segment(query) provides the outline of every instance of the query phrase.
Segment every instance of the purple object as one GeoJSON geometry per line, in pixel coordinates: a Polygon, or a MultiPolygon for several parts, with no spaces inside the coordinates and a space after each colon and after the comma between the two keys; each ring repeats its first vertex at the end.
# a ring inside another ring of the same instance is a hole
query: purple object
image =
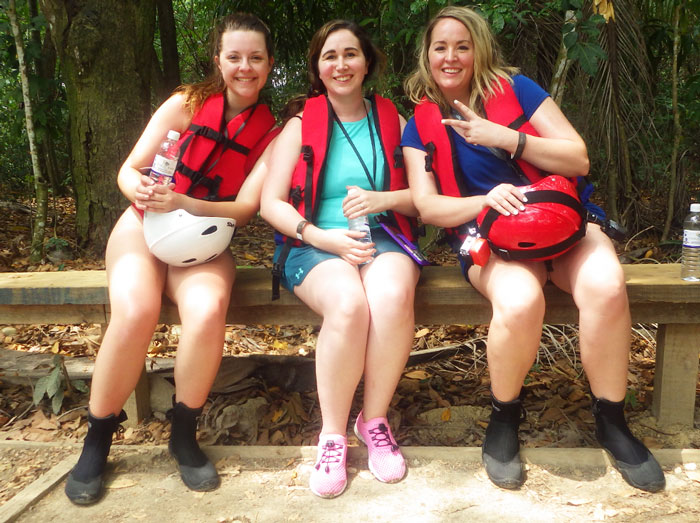
{"type": "Polygon", "coordinates": [[[405,252],[419,265],[424,266],[432,265],[432,263],[422,254],[417,246],[402,234],[398,228],[386,223],[381,219],[382,217],[378,216],[377,220],[380,225],[405,252]]]}

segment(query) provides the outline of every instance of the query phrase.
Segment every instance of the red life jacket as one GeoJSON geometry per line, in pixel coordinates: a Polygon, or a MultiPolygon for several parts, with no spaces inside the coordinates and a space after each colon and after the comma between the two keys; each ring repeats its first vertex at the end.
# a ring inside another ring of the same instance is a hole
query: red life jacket
{"type": "MultiPolygon", "coordinates": [[[[305,219],[313,223],[318,214],[320,197],[324,180],[327,153],[333,127],[332,105],[325,94],[308,99],[305,104],[302,120],[302,143],[300,156],[293,173],[289,201],[305,219]]],[[[383,186],[377,190],[385,191],[407,189],[408,185],[403,165],[403,158],[400,147],[401,131],[398,111],[391,101],[378,95],[370,97],[375,127],[379,136],[386,167],[383,186]]],[[[403,235],[412,241],[416,239],[417,220],[392,211],[386,211],[390,223],[398,227],[403,235]]],[[[285,249],[279,257],[278,262],[273,269],[273,299],[279,297],[279,281],[290,247],[303,245],[300,241],[294,238],[282,236],[285,242],[285,249]]]]}
{"type": "Polygon", "coordinates": [[[247,176],[266,147],[279,131],[279,129],[272,130],[275,120],[267,106],[263,104],[256,104],[243,111],[226,123],[224,115],[226,103],[222,92],[209,97],[194,116],[189,127],[180,140],[181,155],[174,178],[175,191],[200,199],[209,200],[234,200],[247,176]]]}
{"type": "MultiPolygon", "coordinates": [[[[425,170],[434,173],[439,192],[444,195],[458,197],[469,196],[465,183],[464,175],[460,166],[452,136],[441,122],[443,116],[438,105],[424,97],[415,109],[415,122],[421,141],[425,144],[427,152],[425,170]]],[[[484,111],[488,120],[533,136],[540,136],[526,117],[510,82],[504,78],[499,78],[498,85],[494,85],[495,94],[489,97],[484,104],[484,111]],[[502,92],[498,91],[501,86],[502,92]]],[[[524,180],[534,183],[549,175],[521,158],[514,162],[524,180]]],[[[449,242],[465,240],[466,233],[455,228],[444,228],[449,242]]],[[[572,184],[576,185],[575,180],[569,179],[572,184]]]]}

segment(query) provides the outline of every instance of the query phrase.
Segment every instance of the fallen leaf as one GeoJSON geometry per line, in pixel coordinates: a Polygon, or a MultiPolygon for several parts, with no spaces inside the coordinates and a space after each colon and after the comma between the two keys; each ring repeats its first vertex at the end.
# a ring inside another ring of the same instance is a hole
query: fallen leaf
{"type": "Polygon", "coordinates": [[[430,329],[426,328],[422,328],[414,334],[414,338],[418,339],[423,337],[430,333],[430,329]]]}
{"type": "Polygon", "coordinates": [[[557,421],[562,418],[562,414],[561,410],[557,407],[551,407],[545,411],[540,418],[541,422],[553,421],[557,421]]]}
{"type": "Polygon", "coordinates": [[[138,484],[136,481],[123,476],[117,476],[111,481],[106,484],[104,488],[111,489],[119,489],[132,487],[138,484]]]}
{"type": "Polygon", "coordinates": [[[404,376],[411,379],[422,380],[430,378],[431,376],[428,372],[421,370],[416,370],[406,373],[404,376]]]}
{"type": "Polygon", "coordinates": [[[274,423],[278,421],[283,415],[284,414],[284,410],[282,409],[277,409],[273,414],[271,421],[274,423]]]}
{"type": "Polygon", "coordinates": [[[448,407],[447,409],[444,409],[441,415],[441,420],[444,422],[450,421],[451,417],[451,411],[448,407]]]}

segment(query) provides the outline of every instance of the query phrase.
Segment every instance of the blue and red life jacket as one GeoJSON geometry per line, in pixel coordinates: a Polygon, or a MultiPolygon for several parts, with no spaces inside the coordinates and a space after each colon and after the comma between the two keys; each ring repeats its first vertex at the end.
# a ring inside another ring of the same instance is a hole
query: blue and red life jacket
{"type": "Polygon", "coordinates": [[[190,125],[179,141],[181,153],[174,178],[175,191],[199,199],[220,201],[235,199],[245,179],[266,147],[280,130],[274,128],[275,120],[268,107],[263,104],[255,104],[234,117],[227,123],[225,119],[225,99],[222,92],[209,97],[194,116],[190,125]]]}
{"type": "MultiPolygon", "coordinates": [[[[426,146],[427,154],[425,168],[426,172],[433,172],[440,194],[457,197],[470,196],[466,188],[464,174],[460,166],[452,136],[445,125],[440,122],[443,118],[439,105],[424,98],[415,108],[415,122],[421,140],[426,146]]],[[[533,136],[540,136],[526,117],[510,82],[505,78],[500,78],[494,88],[495,94],[488,97],[483,106],[487,120],[533,136]]],[[[550,175],[521,158],[510,162],[518,171],[525,183],[534,183],[550,175]]],[[[463,227],[444,228],[448,241],[453,245],[464,240],[467,234],[463,227]]],[[[567,179],[576,187],[576,179],[567,179]]],[[[504,152],[506,159],[511,156],[504,152]]]]}
{"type": "MultiPolygon", "coordinates": [[[[325,95],[309,98],[305,103],[302,121],[302,143],[300,156],[292,176],[289,201],[305,219],[313,223],[318,216],[320,197],[322,191],[326,166],[326,158],[333,128],[333,107],[325,95]]],[[[398,111],[391,101],[378,95],[372,95],[370,99],[375,127],[378,133],[385,162],[385,173],[383,186],[377,190],[388,191],[407,189],[408,185],[400,145],[401,129],[398,111]]],[[[279,298],[279,282],[290,247],[303,245],[299,239],[279,235],[284,241],[285,247],[273,269],[273,299],[279,298]]],[[[410,218],[390,210],[387,213],[389,223],[397,227],[406,238],[413,241],[416,237],[417,223],[415,218],[410,218]]]]}

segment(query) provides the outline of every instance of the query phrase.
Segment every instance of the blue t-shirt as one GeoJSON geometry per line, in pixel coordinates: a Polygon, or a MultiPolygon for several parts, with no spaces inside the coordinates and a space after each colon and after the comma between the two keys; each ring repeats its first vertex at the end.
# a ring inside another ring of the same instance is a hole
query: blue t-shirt
{"type": "MultiPolygon", "coordinates": [[[[354,185],[366,190],[374,190],[357,155],[338,124],[334,120],[326,161],[326,167],[320,197],[318,215],[314,224],[323,229],[347,228],[347,218],[343,215],[342,202],[347,195],[346,185],[354,185]]],[[[372,111],[370,109],[369,116],[354,122],[342,122],[344,127],[373,179],[376,190],[382,190],[384,182],[385,161],[381,142],[374,123],[372,111]],[[367,121],[371,122],[374,145],[374,154],[367,121]],[[373,157],[377,159],[373,170],[373,157]]],[[[372,219],[370,225],[377,226],[372,219]]]]}
{"type": "MultiPolygon", "coordinates": [[[[502,183],[508,183],[518,186],[526,185],[529,183],[516,174],[510,164],[496,156],[484,146],[469,144],[448,125],[447,129],[453,138],[460,167],[465,177],[467,189],[470,195],[482,195],[487,193],[495,186],[502,183]]],[[[522,75],[514,75],[513,80],[513,89],[526,117],[529,119],[549,94],[532,80],[522,75]]],[[[404,130],[401,145],[425,151],[425,145],[421,140],[417,130],[414,116],[408,122],[404,130]]]]}

